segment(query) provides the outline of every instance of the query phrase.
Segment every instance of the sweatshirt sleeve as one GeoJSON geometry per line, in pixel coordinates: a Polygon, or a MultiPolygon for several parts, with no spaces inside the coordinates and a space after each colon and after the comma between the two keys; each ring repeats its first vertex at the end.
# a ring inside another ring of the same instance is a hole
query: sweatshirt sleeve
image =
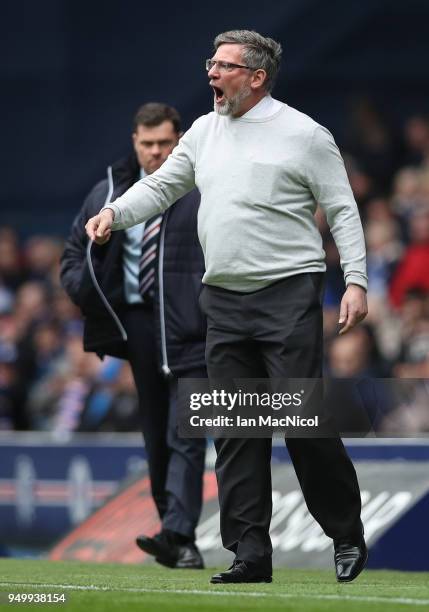
{"type": "Polygon", "coordinates": [[[187,131],[164,163],[157,171],[134,184],[120,197],[101,209],[111,208],[115,214],[112,230],[125,229],[145,221],[158,213],[162,213],[181,197],[192,190],[195,186],[195,170],[196,123],[187,131]]]}
{"type": "Polygon", "coordinates": [[[303,159],[305,178],[316,200],[325,212],[329,226],[339,252],[341,265],[346,286],[352,283],[367,289],[366,253],[364,236],[361,221],[356,203],[349,182],[342,157],[331,133],[325,127],[317,126],[313,132],[310,147],[304,160],[303,159]]]}

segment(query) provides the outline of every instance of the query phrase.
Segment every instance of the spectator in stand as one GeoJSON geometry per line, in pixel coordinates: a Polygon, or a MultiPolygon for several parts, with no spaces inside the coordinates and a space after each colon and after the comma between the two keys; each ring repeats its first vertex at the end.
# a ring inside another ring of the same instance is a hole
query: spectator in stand
{"type": "Polygon", "coordinates": [[[410,236],[411,242],[404,254],[394,274],[390,288],[390,296],[392,304],[397,308],[401,306],[404,297],[407,291],[411,289],[419,289],[429,293],[429,207],[414,212],[410,221],[410,236]]]}
{"type": "Polygon", "coordinates": [[[363,325],[354,329],[348,334],[337,336],[332,340],[328,352],[329,356],[328,363],[329,374],[337,378],[372,377],[379,377],[386,374],[386,367],[380,358],[371,328],[367,325],[363,325]]]}
{"type": "Polygon", "coordinates": [[[427,167],[422,167],[422,168],[419,174],[418,202],[418,207],[421,209],[429,208],[429,166],[427,167]]]}
{"type": "Polygon", "coordinates": [[[367,248],[368,292],[369,315],[366,322],[372,327],[377,346],[384,359],[390,360],[397,351],[399,342],[397,317],[394,313],[389,303],[389,285],[393,272],[402,253],[403,247],[398,238],[399,230],[397,222],[393,217],[384,220],[376,218],[369,221],[365,228],[367,248]]]}
{"type": "Polygon", "coordinates": [[[421,318],[415,324],[412,333],[405,340],[402,347],[401,362],[396,365],[394,369],[395,376],[401,378],[427,378],[429,371],[429,318],[421,318]]]}
{"type": "Polygon", "coordinates": [[[25,429],[28,425],[24,409],[25,396],[22,387],[19,383],[19,373],[17,365],[17,353],[14,345],[6,342],[0,341],[0,430],[25,429]]]}
{"type": "Polygon", "coordinates": [[[396,166],[396,144],[391,130],[387,125],[385,113],[381,114],[377,109],[372,101],[367,97],[362,97],[353,102],[349,132],[351,138],[347,148],[357,157],[367,173],[373,179],[379,190],[384,191],[389,188],[391,179],[396,166]]]}
{"type": "Polygon", "coordinates": [[[18,240],[16,233],[11,228],[5,227],[0,227],[0,287],[13,293],[25,281],[25,276],[19,251],[18,240]]]}
{"type": "Polygon", "coordinates": [[[340,431],[359,433],[364,437],[369,431],[378,430],[384,417],[391,410],[391,405],[389,389],[378,379],[389,376],[389,371],[378,350],[373,333],[370,327],[366,325],[352,329],[350,334],[335,337],[330,343],[328,369],[329,375],[338,379],[349,379],[339,386],[327,389],[327,405],[331,406],[335,414],[338,427],[340,431]],[[347,406],[347,412],[344,412],[344,406],[347,406]],[[333,393],[331,399],[328,393],[333,393]]]}
{"type": "Polygon", "coordinates": [[[0,315],[8,313],[13,309],[14,301],[14,293],[5,287],[0,284],[0,315]]]}
{"type": "MultiPolygon", "coordinates": [[[[402,302],[400,310],[401,337],[402,341],[399,354],[396,358],[392,374],[397,378],[408,378],[413,379],[401,403],[396,402],[393,411],[383,419],[380,429],[385,435],[414,435],[418,432],[429,433],[429,419],[428,394],[426,381],[429,377],[429,295],[420,289],[412,289],[407,292],[402,302]]],[[[398,390],[405,390],[402,386],[398,390]]]]}
{"type": "Polygon", "coordinates": [[[414,331],[415,327],[419,320],[429,317],[429,295],[421,289],[409,289],[406,293],[402,302],[400,310],[400,316],[402,328],[402,336],[404,340],[410,336],[414,331]]]}
{"type": "Polygon", "coordinates": [[[82,417],[80,429],[84,431],[135,431],[140,428],[139,409],[134,380],[131,368],[129,363],[112,357],[107,357],[104,361],[96,380],[96,386],[88,401],[85,412],[82,417]]]}
{"type": "Polygon", "coordinates": [[[138,399],[135,392],[135,386],[132,371],[128,362],[122,362],[118,376],[113,387],[113,391],[112,400],[101,424],[99,429],[103,430],[126,431],[135,431],[140,427],[138,404],[138,399]]]}
{"type": "Polygon", "coordinates": [[[63,250],[62,243],[57,239],[45,236],[34,236],[27,241],[24,246],[24,256],[26,269],[29,279],[45,283],[49,291],[60,286],[59,279],[60,258],[63,250]]]}
{"type": "Polygon", "coordinates": [[[422,116],[417,115],[410,118],[405,122],[404,129],[404,137],[405,153],[403,161],[404,165],[409,165],[418,166],[424,163],[428,160],[429,152],[429,122],[427,118],[422,116]]]}
{"type": "Polygon", "coordinates": [[[21,334],[21,338],[24,336],[32,324],[48,316],[50,308],[49,305],[49,295],[45,285],[37,281],[28,281],[21,285],[16,294],[14,313],[18,328],[21,334]]]}
{"type": "Polygon", "coordinates": [[[400,342],[397,353],[395,356],[394,375],[401,378],[406,377],[423,377],[429,363],[429,294],[419,288],[408,290],[403,299],[399,312],[399,318],[400,342]]]}
{"type": "Polygon", "coordinates": [[[368,288],[369,316],[369,321],[378,322],[386,309],[386,300],[388,297],[389,285],[394,269],[402,254],[402,245],[398,238],[399,230],[398,225],[394,219],[392,217],[385,219],[372,219],[365,225],[365,230],[367,249],[368,288]]]}
{"type": "Polygon", "coordinates": [[[420,207],[420,196],[419,192],[420,182],[420,170],[410,167],[405,167],[398,171],[394,178],[392,199],[391,204],[392,210],[400,221],[401,233],[402,240],[407,243],[409,242],[409,224],[410,218],[415,210],[420,207]]]}
{"type": "Polygon", "coordinates": [[[81,319],[80,311],[71,301],[63,289],[59,287],[55,287],[51,295],[51,310],[53,318],[60,324],[64,330],[70,322],[77,321],[81,319]]]}
{"type": "Polygon", "coordinates": [[[396,222],[389,200],[385,197],[377,196],[379,197],[374,197],[369,200],[366,207],[365,221],[368,223],[372,221],[387,222],[396,222]]]}
{"type": "MultiPolygon", "coordinates": [[[[407,396],[401,404],[396,401],[395,406],[382,420],[378,428],[385,436],[391,437],[396,436],[403,437],[405,436],[414,437],[417,432],[429,434],[429,426],[428,393],[424,381],[413,381],[408,390],[407,396]]],[[[424,367],[421,367],[419,376],[426,379],[429,378],[429,360],[425,360],[424,367]]]]}
{"type": "Polygon", "coordinates": [[[352,190],[359,208],[363,212],[364,212],[366,204],[375,193],[374,181],[362,167],[358,160],[349,154],[344,155],[344,161],[347,173],[352,190]]]}
{"type": "Polygon", "coordinates": [[[47,319],[36,324],[33,328],[31,336],[31,345],[33,352],[34,371],[33,375],[34,383],[47,375],[51,371],[52,365],[56,362],[58,358],[62,358],[64,351],[64,338],[61,332],[61,328],[58,323],[54,320],[47,319]]]}
{"type": "Polygon", "coordinates": [[[81,325],[71,325],[65,340],[64,349],[52,361],[49,368],[33,386],[30,391],[29,401],[31,422],[34,428],[53,431],[56,436],[67,438],[71,433],[79,428],[81,417],[86,405],[87,398],[93,387],[94,380],[101,366],[100,362],[95,355],[84,352],[82,346],[82,334],[81,325]]]}

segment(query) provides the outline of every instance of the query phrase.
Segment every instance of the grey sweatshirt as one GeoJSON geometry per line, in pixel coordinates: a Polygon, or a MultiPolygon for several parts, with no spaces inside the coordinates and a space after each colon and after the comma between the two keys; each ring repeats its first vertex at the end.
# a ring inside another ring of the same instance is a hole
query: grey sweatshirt
{"type": "Polygon", "coordinates": [[[330,132],[299,111],[283,104],[276,113],[264,118],[233,118],[212,112],[197,119],[159,170],[135,184],[124,194],[109,206],[116,213],[112,230],[127,228],[163,211],[196,185],[202,195],[198,221],[198,233],[205,257],[206,271],[203,283],[241,292],[252,292],[291,275],[325,270],[325,255],[314,217],[317,203],[323,208],[339,252],[346,285],[353,283],[367,288],[364,238],[360,218],[339,151],[330,132]]]}

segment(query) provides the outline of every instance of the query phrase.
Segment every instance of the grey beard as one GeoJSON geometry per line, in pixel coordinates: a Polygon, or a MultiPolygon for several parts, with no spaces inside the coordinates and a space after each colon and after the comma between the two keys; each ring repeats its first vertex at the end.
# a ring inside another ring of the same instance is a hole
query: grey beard
{"type": "Polygon", "coordinates": [[[231,114],[231,103],[228,99],[224,104],[220,105],[218,105],[215,101],[214,104],[214,111],[220,115],[222,116],[226,116],[231,114]]]}
{"type": "Polygon", "coordinates": [[[251,93],[250,86],[244,86],[237,94],[229,99],[226,99],[224,103],[220,105],[214,101],[214,111],[222,116],[235,115],[239,109],[241,104],[251,93]]]}

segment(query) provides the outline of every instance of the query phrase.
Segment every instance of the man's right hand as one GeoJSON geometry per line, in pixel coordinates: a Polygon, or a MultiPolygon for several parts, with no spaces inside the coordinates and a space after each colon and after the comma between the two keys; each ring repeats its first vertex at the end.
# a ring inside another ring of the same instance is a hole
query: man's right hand
{"type": "Polygon", "coordinates": [[[89,219],[85,227],[89,239],[100,245],[104,244],[110,239],[111,233],[111,229],[114,219],[114,213],[112,209],[107,208],[95,216],[89,219]]]}

